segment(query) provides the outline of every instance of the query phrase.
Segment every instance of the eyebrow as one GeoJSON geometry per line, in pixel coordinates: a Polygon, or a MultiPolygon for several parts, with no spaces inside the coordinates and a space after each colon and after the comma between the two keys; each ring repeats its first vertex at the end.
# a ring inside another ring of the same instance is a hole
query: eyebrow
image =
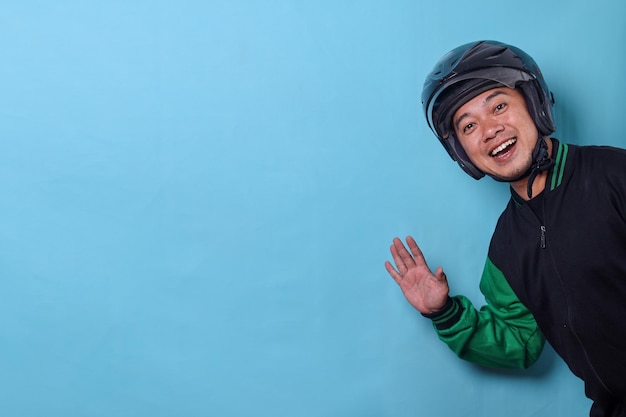
{"type": "MultiPolygon", "coordinates": [[[[500,95],[508,95],[508,93],[504,90],[502,90],[498,89],[484,99],[484,102],[487,103],[493,99],[494,98],[500,95]]],[[[471,115],[470,114],[469,112],[465,112],[467,113],[464,113],[459,116],[454,124],[456,130],[458,130],[463,119],[471,115]]]]}

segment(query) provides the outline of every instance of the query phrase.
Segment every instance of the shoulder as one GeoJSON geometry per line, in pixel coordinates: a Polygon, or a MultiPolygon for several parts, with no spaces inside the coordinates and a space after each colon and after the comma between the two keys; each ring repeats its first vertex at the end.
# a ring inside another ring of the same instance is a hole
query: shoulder
{"type": "Polygon", "coordinates": [[[561,171],[565,172],[566,176],[571,175],[577,176],[582,175],[587,178],[611,178],[620,181],[626,180],[626,149],[610,146],[601,146],[595,145],[583,146],[567,144],[560,147],[562,159],[557,158],[557,165],[559,165],[561,171]]]}
{"type": "Polygon", "coordinates": [[[593,201],[596,205],[602,202],[609,203],[606,207],[610,209],[617,207],[622,214],[626,208],[626,149],[610,146],[579,146],[569,145],[570,151],[566,161],[564,181],[568,186],[563,188],[570,202],[577,197],[581,205],[584,200],[586,205],[593,201]],[[582,196],[582,201],[577,195],[582,196]]]}
{"type": "Polygon", "coordinates": [[[567,145],[573,155],[577,156],[580,158],[592,160],[609,161],[624,162],[626,159],[626,149],[610,146],[588,145],[590,146],[567,145]]]}

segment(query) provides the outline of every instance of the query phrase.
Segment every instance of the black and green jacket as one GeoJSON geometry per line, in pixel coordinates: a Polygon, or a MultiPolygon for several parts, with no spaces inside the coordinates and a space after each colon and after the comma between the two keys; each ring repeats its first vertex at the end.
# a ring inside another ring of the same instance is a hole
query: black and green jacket
{"type": "Polygon", "coordinates": [[[440,338],[462,358],[488,366],[524,368],[530,366],[540,355],[545,337],[574,373],[584,380],[587,396],[596,402],[594,409],[608,409],[626,398],[626,150],[607,147],[584,147],[562,144],[552,138],[555,163],[549,174],[545,190],[527,203],[514,192],[495,229],[480,285],[487,302],[478,312],[466,297],[460,296],[451,298],[444,309],[431,316],[440,338]]]}

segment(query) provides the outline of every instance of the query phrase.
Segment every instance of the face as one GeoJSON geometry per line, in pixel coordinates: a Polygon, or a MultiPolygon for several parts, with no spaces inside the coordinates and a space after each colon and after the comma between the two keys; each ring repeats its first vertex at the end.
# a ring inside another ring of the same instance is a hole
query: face
{"type": "Polygon", "coordinates": [[[532,153],[538,138],[538,131],[528,111],[525,100],[521,93],[514,89],[503,87],[489,90],[477,96],[460,107],[454,115],[452,120],[458,140],[474,165],[487,174],[508,181],[515,180],[529,168],[532,162],[532,153]]]}

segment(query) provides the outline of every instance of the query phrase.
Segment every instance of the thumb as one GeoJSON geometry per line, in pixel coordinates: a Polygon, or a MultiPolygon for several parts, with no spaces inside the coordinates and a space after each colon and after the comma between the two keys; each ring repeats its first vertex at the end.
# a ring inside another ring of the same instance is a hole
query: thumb
{"type": "Polygon", "coordinates": [[[435,274],[434,274],[437,280],[438,281],[443,282],[447,282],[447,277],[442,267],[438,267],[435,272],[435,274]]]}

